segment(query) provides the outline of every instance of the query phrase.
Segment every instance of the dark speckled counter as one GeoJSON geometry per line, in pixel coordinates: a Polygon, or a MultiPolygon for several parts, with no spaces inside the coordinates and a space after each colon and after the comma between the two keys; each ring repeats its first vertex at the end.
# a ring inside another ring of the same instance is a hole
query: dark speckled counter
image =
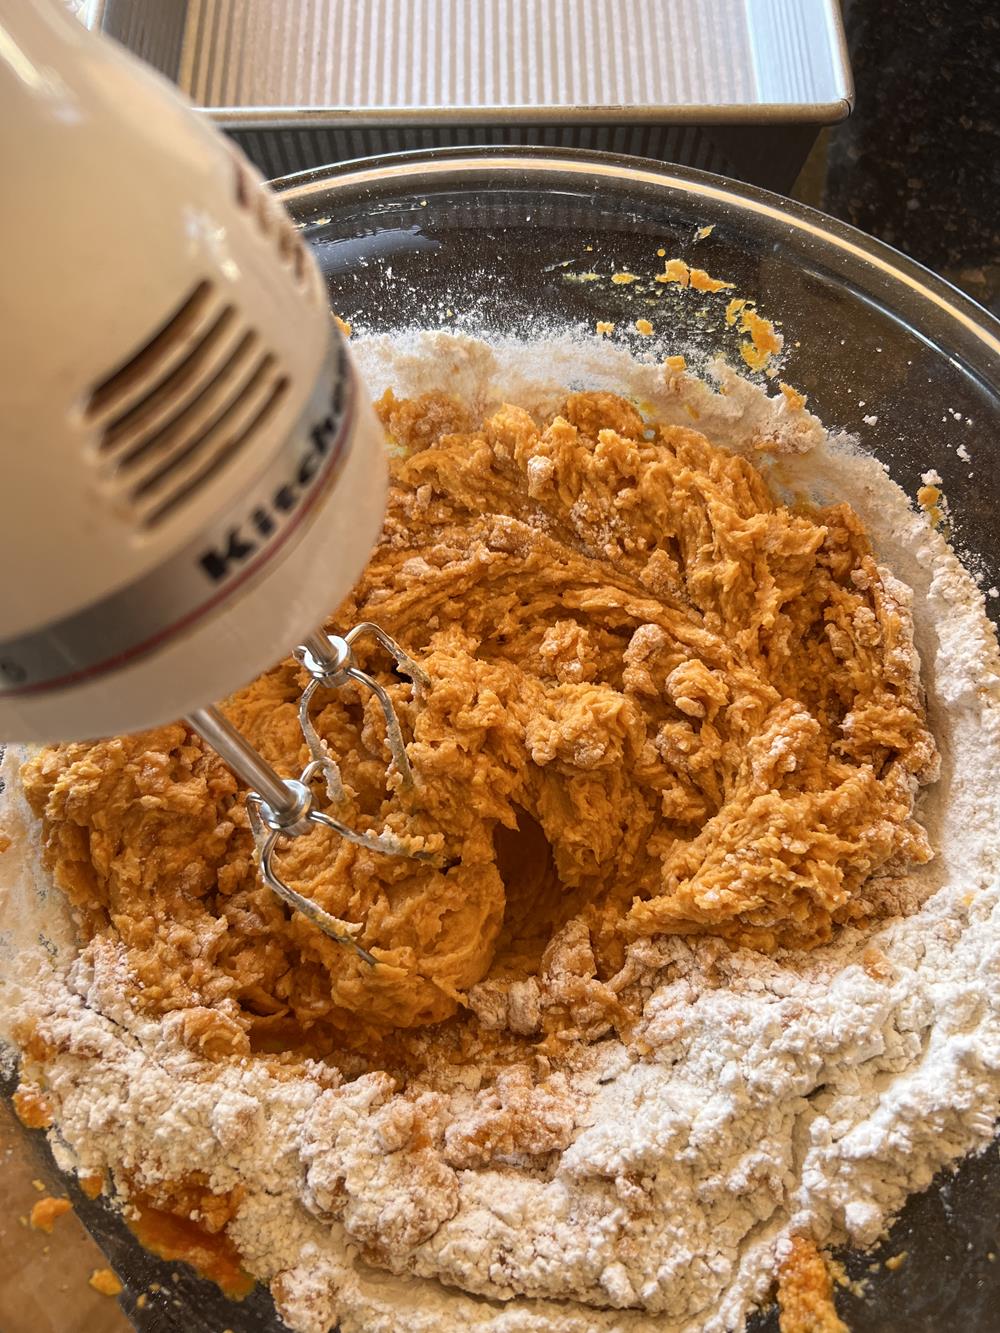
{"type": "Polygon", "coordinates": [[[1000,314],[1000,4],[993,0],[848,0],[844,8],[857,91],[855,114],[830,136],[828,173],[823,206],[826,211],[895,246],[953,282],[995,314],[1000,314]]]}

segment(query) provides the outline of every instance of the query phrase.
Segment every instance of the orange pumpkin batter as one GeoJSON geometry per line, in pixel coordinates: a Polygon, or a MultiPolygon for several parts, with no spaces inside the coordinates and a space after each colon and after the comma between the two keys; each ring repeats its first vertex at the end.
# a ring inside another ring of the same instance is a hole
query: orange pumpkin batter
{"type": "MultiPolygon", "coordinates": [[[[153,1012],[180,1011],[187,1041],[214,1057],[312,1032],[349,1044],[386,1030],[433,1024],[455,1013],[468,989],[497,967],[529,969],[555,928],[577,915],[588,930],[599,976],[620,966],[628,941],[664,932],[709,933],[755,949],[811,948],[866,911],[860,887],[881,868],[928,860],[931,847],[912,814],[917,787],[935,777],[937,753],[926,726],[904,592],[878,569],[858,516],[847,506],[790,509],[777,502],[754,465],[690,430],[647,423],[628,402],[607,393],[570,394],[560,416],[542,423],[509,406],[481,424],[442,395],[401,402],[387,394],[379,409],[396,448],[389,510],[381,542],[355,592],[330,623],[342,631],[361,618],[378,622],[420,661],[432,684],[420,699],[374,649],[365,664],[386,682],[401,718],[417,785],[407,794],[390,774],[378,706],[349,691],[317,694],[313,721],[341,764],[347,796],[337,814],[360,827],[386,828],[446,857],[448,869],[374,854],[320,832],[289,845],[282,872],[336,916],[364,924],[359,940],[380,960],[374,970],[290,911],[258,880],[241,792],[223,764],[181,723],[138,736],[45,749],[24,767],[24,790],[43,823],[48,862],[90,934],[119,939],[130,963],[136,1004],[153,1012]]],[[[289,658],[226,701],[225,711],[282,772],[297,772],[307,757],[295,716],[304,674],[289,658]]]]}

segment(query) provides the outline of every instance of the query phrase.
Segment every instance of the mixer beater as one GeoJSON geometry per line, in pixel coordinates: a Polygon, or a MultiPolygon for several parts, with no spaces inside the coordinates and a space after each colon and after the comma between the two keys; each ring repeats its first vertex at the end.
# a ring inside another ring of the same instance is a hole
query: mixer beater
{"type": "Polygon", "coordinates": [[[363,833],[315,807],[310,784],[321,777],[330,803],[335,806],[345,798],[339,766],[309,717],[309,706],[318,689],[338,689],[353,681],[376,697],[385,720],[387,744],[403,790],[412,789],[414,781],[398,718],[388,693],[377,680],[358,666],[352,645],[362,636],[371,636],[391,655],[397,670],[411,681],[416,692],[429,687],[429,679],[416,662],[383,630],[371,622],[361,622],[341,637],[316,630],[293,653],[311,677],[298,704],[298,721],[311,758],[296,778],[282,778],[214,704],[191,712],[185,720],[217,752],[231,770],[250,788],[245,799],[260,872],[266,884],[282,899],[335,941],[350,948],[372,966],[377,962],[354,938],[363,927],[333,916],[284,881],[274,865],[281,842],[307,835],[318,825],[330,829],[351,842],[380,853],[436,863],[436,855],[411,848],[392,833],[363,833]]]}

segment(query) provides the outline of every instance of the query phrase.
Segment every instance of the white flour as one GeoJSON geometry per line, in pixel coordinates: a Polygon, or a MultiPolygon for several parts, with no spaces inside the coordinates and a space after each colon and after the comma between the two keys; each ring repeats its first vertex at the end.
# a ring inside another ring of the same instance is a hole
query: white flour
{"type": "MultiPolygon", "coordinates": [[[[45,888],[31,827],[14,789],[0,799],[14,844],[0,861],[0,941],[20,952],[18,980],[0,985],[0,1014],[34,1015],[58,1053],[47,1064],[64,1162],[84,1172],[108,1168],[141,1184],[204,1170],[218,1192],[241,1184],[247,1195],[230,1233],[294,1330],[323,1333],[338,1319],[346,1333],[554,1332],[733,1330],[772,1284],[776,1258],[793,1229],[820,1240],[871,1244],[911,1192],[926,1185],[937,1167],[991,1141],[1000,1093],[1000,661],[980,592],[945,543],[876,462],[844,440],[829,442],[818,422],[730,376],[724,397],[635,361],[608,344],[491,349],[441,334],[401,341],[374,339],[356,348],[374,393],[446,387],[485,408],[500,398],[551,411],[562,385],[609,387],[628,393],[666,419],[691,425],[690,403],[709,437],[737,447],[772,440],[786,450],[767,469],[773,486],[851,502],[866,523],[880,559],[914,591],[914,626],[944,771],[921,811],[938,855],[910,878],[880,886],[907,911],[866,935],[849,930],[813,954],[768,958],[702,941],[668,938],[634,947],[631,966],[648,992],[632,1055],[614,1038],[594,1042],[556,1071],[542,1056],[492,1082],[470,1065],[434,1064],[404,1099],[380,1073],[345,1083],[318,1064],[278,1079],[257,1063],[208,1064],[185,1050],[171,1024],[142,1020],[121,1003],[117,955],[105,946],[89,963],[51,963],[72,954],[60,901],[45,888]],[[30,952],[43,928],[51,947],[30,952]]],[[[502,1010],[515,1029],[531,1032],[538,995],[524,982],[517,994],[499,998],[482,986],[472,1001],[486,1025],[502,1010]]]]}

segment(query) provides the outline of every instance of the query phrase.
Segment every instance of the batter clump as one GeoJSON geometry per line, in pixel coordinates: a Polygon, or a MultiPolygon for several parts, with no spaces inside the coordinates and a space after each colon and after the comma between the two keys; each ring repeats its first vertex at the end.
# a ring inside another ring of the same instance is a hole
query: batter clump
{"type": "MultiPolygon", "coordinates": [[[[346,793],[337,816],[362,828],[387,829],[441,855],[447,868],[372,853],[319,831],[290,845],[281,863],[284,876],[336,916],[364,924],[359,939],[380,961],[374,970],[288,909],[258,881],[241,793],[227,770],[181,723],[136,736],[49,748],[26,764],[24,790],[43,823],[49,865],[90,935],[121,942],[137,1004],[149,1012],[180,1011],[187,1042],[212,1056],[294,1044],[309,1035],[343,1043],[447,1019],[484,977],[502,986],[552,964],[551,942],[570,925],[578,976],[597,985],[623,967],[629,941],[662,933],[709,933],[753,949],[812,948],[871,911],[865,881],[932,856],[912,809],[919,786],[936,777],[937,753],[926,725],[905,589],[877,566],[859,518],[848,505],[790,508],[777,501],[755,465],[691,430],[649,422],[616,395],[570,394],[561,414],[544,424],[510,406],[480,424],[450,397],[384,398],[379,409],[395,448],[389,510],[381,542],[355,592],[330,623],[341,631],[360,619],[376,621],[418,659],[432,682],[420,698],[373,648],[362,664],[386,683],[400,716],[416,781],[408,793],[390,772],[381,715],[373,699],[343,691],[317,694],[312,719],[341,765],[346,793]]],[[[305,673],[289,658],[226,701],[225,711],[281,772],[297,772],[307,759],[295,713],[305,673]]]]}

